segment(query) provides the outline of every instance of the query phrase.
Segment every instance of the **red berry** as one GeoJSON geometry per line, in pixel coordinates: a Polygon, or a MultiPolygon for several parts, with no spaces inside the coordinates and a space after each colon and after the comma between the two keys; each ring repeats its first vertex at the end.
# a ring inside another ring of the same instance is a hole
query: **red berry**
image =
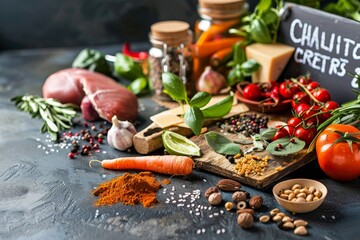
{"type": "Polygon", "coordinates": [[[72,159],[75,157],[74,153],[70,152],[69,154],[68,152],[68,156],[71,160],[72,159]]]}
{"type": "Polygon", "coordinates": [[[103,143],[103,139],[102,138],[98,138],[97,140],[100,144],[103,143]]]}

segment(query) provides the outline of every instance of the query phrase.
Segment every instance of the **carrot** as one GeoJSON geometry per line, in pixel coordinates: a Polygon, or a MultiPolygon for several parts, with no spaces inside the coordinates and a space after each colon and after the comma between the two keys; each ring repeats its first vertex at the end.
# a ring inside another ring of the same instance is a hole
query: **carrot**
{"type": "Polygon", "coordinates": [[[232,47],[228,47],[230,48],[225,48],[218,51],[211,55],[210,61],[210,65],[213,67],[218,67],[223,60],[232,52],[232,47]]]}
{"type": "Polygon", "coordinates": [[[226,38],[218,39],[204,43],[205,44],[199,45],[195,44],[194,47],[194,57],[201,57],[199,58],[205,57],[209,57],[214,53],[225,48],[228,48],[233,46],[236,42],[240,41],[244,41],[244,38],[238,37],[234,37],[230,38],[226,38]]]}
{"type": "Polygon", "coordinates": [[[201,45],[208,41],[213,40],[215,36],[224,32],[234,25],[238,22],[238,20],[235,20],[231,21],[225,22],[221,24],[214,24],[210,26],[210,28],[202,33],[196,43],[197,45],[201,45]]]}
{"type": "Polygon", "coordinates": [[[169,155],[161,155],[157,156],[151,156],[129,157],[118,158],[112,159],[108,159],[101,161],[95,160],[91,160],[89,163],[90,167],[92,162],[101,162],[101,166],[106,169],[117,170],[138,170],[151,171],[164,174],[177,175],[187,175],[192,173],[194,162],[190,157],[183,156],[169,155]]]}

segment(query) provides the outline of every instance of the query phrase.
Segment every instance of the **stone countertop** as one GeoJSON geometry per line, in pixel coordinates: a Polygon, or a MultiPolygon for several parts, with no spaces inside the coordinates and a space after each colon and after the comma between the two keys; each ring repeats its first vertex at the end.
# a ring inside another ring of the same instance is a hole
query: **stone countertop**
{"type": "MultiPolygon", "coordinates": [[[[26,113],[21,112],[9,101],[10,97],[27,93],[41,95],[41,86],[47,76],[58,70],[70,67],[72,61],[78,52],[78,48],[70,49],[47,49],[8,51],[0,53],[0,145],[1,152],[0,163],[0,239],[220,239],[355,239],[360,233],[359,223],[360,207],[360,191],[359,179],[346,183],[335,182],[324,175],[315,161],[290,174],[285,178],[309,178],[319,180],[328,187],[328,196],[320,208],[308,214],[296,214],[293,218],[300,218],[309,222],[309,235],[305,237],[296,236],[290,231],[280,230],[275,223],[263,224],[257,221],[251,230],[243,230],[236,222],[236,213],[227,212],[223,207],[210,207],[203,194],[206,189],[216,184],[222,177],[196,170],[188,177],[172,177],[171,182],[158,192],[159,204],[150,208],[118,204],[102,207],[93,207],[96,197],[90,192],[100,183],[122,174],[122,172],[104,170],[97,166],[89,167],[88,162],[92,159],[102,159],[135,154],[134,150],[124,153],[111,149],[106,143],[101,145],[101,151],[91,157],[79,156],[73,160],[67,157],[68,149],[61,145],[56,145],[39,131],[42,121],[38,119],[33,119],[26,113]],[[195,200],[181,198],[187,192],[191,193],[195,200]]],[[[151,123],[148,117],[164,109],[152,101],[150,97],[139,97],[140,109],[138,131],[151,123]]],[[[272,185],[265,189],[259,190],[246,186],[241,187],[252,195],[258,194],[264,197],[264,205],[257,213],[257,217],[278,206],[271,193],[272,185]]],[[[106,53],[115,53],[119,46],[106,46],[98,49],[106,53]]],[[[169,176],[156,174],[156,179],[163,180],[169,176]]],[[[71,131],[76,132],[82,129],[82,125],[77,125],[71,131]]],[[[231,193],[224,193],[225,200],[231,200],[231,193]]],[[[104,122],[100,121],[94,124],[99,127],[104,122]]]]}

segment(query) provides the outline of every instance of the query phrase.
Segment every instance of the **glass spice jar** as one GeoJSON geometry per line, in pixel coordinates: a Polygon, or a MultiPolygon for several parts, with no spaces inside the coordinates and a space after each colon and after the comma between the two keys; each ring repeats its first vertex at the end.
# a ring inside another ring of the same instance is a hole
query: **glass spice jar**
{"type": "Polygon", "coordinates": [[[156,23],[151,26],[151,31],[149,37],[152,46],[149,52],[149,74],[153,91],[154,91],[155,96],[162,100],[170,100],[169,96],[163,93],[162,76],[162,72],[170,72],[176,74],[182,79],[187,90],[188,96],[192,96],[194,93],[195,87],[192,74],[192,57],[190,49],[190,46],[192,42],[193,36],[192,32],[188,23],[180,21],[164,21],[156,23]]]}
{"type": "Polygon", "coordinates": [[[225,56],[225,52],[231,52],[232,45],[238,40],[238,36],[233,36],[229,34],[228,30],[233,27],[237,27],[240,23],[242,15],[247,11],[248,5],[245,0],[198,0],[198,13],[200,17],[196,22],[194,30],[195,36],[194,67],[194,78],[196,81],[207,66],[217,67],[218,66],[213,66],[211,61],[215,60],[217,65],[223,59],[216,58],[225,56]],[[202,49],[206,49],[206,51],[201,51],[202,49]]]}

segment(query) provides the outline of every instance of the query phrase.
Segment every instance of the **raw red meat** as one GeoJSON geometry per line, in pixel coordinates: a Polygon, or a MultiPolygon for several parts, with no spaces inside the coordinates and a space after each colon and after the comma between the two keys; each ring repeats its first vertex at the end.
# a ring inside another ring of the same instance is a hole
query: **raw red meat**
{"type": "Polygon", "coordinates": [[[112,79],[104,75],[86,70],[73,68],[69,69],[65,69],[57,72],[48,77],[43,86],[43,96],[46,98],[53,98],[58,100],[63,103],[72,103],[81,106],[84,119],[88,121],[94,121],[100,117],[111,122],[111,119],[115,114],[119,120],[132,120],[136,119],[138,112],[138,104],[136,96],[131,92],[117,83],[112,79]]]}

